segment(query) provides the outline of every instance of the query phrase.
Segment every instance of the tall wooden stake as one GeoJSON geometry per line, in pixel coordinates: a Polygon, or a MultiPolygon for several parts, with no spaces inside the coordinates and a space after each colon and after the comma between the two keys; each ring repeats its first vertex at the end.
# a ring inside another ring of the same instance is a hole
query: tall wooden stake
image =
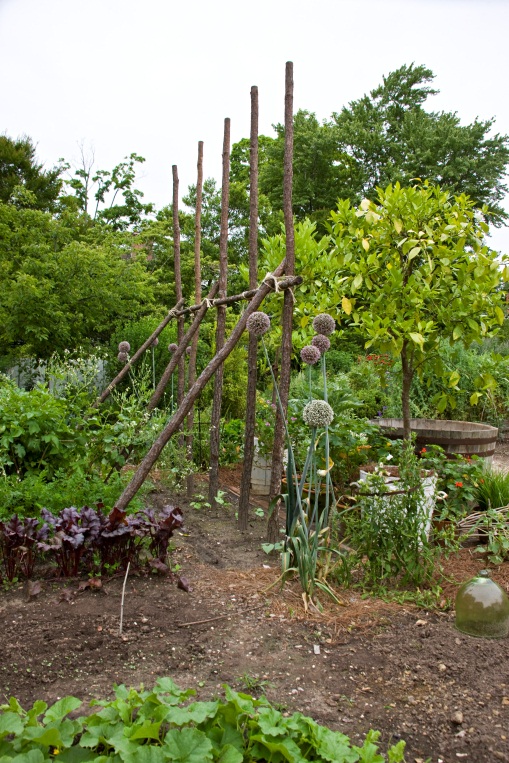
{"type": "MultiPolygon", "coordinates": [[[[224,124],[224,131],[222,173],[222,183],[219,274],[219,298],[226,296],[227,280],[227,259],[228,225],[230,150],[230,119],[226,118],[224,124]]],[[[221,404],[223,384],[223,367],[220,366],[215,376],[210,435],[209,502],[215,508],[215,500],[219,486],[219,459],[221,404]]],[[[225,342],[226,310],[225,306],[218,306],[217,313],[215,352],[220,352],[225,342]]]]}
{"type": "MultiPolygon", "coordinates": [[[[178,300],[182,298],[181,261],[180,245],[179,204],[179,182],[177,165],[172,165],[173,191],[173,236],[175,285],[176,299],[178,300]]],[[[184,396],[185,378],[185,363],[183,355],[179,361],[178,368],[177,402],[179,405],[184,396]]],[[[177,320],[177,343],[180,347],[184,334],[184,316],[179,316],[177,320]]]]}
{"type": "MultiPolygon", "coordinates": [[[[195,224],[194,257],[195,295],[195,303],[201,302],[201,224],[203,181],[203,141],[199,141],[198,146],[197,176],[196,195],[195,224]]],[[[199,333],[197,331],[192,340],[188,369],[188,390],[192,387],[196,379],[196,364],[199,333]]],[[[188,462],[193,464],[193,439],[194,405],[189,412],[187,419],[186,449],[188,462]]],[[[187,477],[187,497],[192,497],[194,490],[194,473],[190,472],[187,477]]]]}
{"type": "MultiPolygon", "coordinates": [[[[254,443],[256,408],[257,361],[258,339],[254,334],[250,334],[248,349],[248,381],[246,401],[246,416],[243,471],[240,491],[238,517],[238,525],[240,530],[246,530],[248,526],[249,502],[251,476],[254,454],[254,443]]],[[[250,289],[256,288],[257,282],[258,228],[258,88],[254,85],[251,89],[251,123],[250,146],[250,211],[249,234],[249,283],[250,289]]]]}
{"type": "MultiPolygon", "coordinates": [[[[272,459],[272,468],[269,501],[281,492],[281,477],[283,465],[284,439],[284,423],[283,418],[286,414],[289,394],[292,345],[293,295],[290,290],[286,290],[284,297],[282,324],[281,363],[279,383],[279,392],[284,414],[277,408],[272,459]]],[[[283,205],[286,241],[285,272],[287,276],[293,275],[295,270],[295,249],[292,202],[293,158],[293,63],[287,61],[285,75],[285,140],[283,194],[283,205]]],[[[279,518],[278,505],[276,505],[268,521],[267,528],[267,540],[274,544],[279,538],[279,518]]]]}

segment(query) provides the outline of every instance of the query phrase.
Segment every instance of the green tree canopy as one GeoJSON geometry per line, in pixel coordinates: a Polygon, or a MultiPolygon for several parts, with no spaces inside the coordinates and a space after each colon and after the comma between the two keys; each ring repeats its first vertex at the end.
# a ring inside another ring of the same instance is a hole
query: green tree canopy
{"type": "MultiPolygon", "coordinates": [[[[460,380],[457,370],[443,369],[439,355],[441,342],[461,342],[466,346],[496,332],[504,320],[504,293],[500,287],[509,275],[508,260],[499,261],[497,253],[485,246],[483,239],[489,228],[466,194],[455,197],[438,187],[427,184],[406,188],[397,184],[378,191],[376,202],[364,199],[357,208],[346,201],[340,202],[336,211],[332,213],[330,267],[336,270],[336,295],[344,312],[345,321],[360,327],[367,337],[366,347],[373,346],[402,360],[402,403],[405,432],[410,433],[410,388],[415,374],[420,372],[425,364],[433,364],[435,372],[446,378],[449,393],[444,393],[436,403],[444,410],[460,380]]],[[[472,403],[482,394],[480,389],[472,403]]]]}
{"type": "Polygon", "coordinates": [[[45,171],[42,164],[38,163],[36,157],[36,147],[30,138],[26,136],[13,139],[5,135],[0,135],[0,202],[16,204],[21,207],[29,207],[41,210],[54,210],[63,182],[61,178],[62,167],[56,167],[45,171]]]}

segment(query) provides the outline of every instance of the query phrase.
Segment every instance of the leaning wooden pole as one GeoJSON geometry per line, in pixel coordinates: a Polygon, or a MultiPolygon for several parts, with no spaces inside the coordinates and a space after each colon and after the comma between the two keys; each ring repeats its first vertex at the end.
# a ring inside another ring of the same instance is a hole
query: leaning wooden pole
{"type": "MultiPolygon", "coordinates": [[[[229,187],[230,155],[230,119],[226,118],[224,124],[224,133],[222,163],[222,186],[221,209],[219,266],[219,298],[226,296],[227,280],[227,263],[229,187]]],[[[219,463],[221,407],[223,384],[223,367],[220,366],[215,376],[210,431],[210,460],[209,483],[209,503],[215,508],[215,500],[219,487],[219,463]]],[[[215,343],[215,350],[217,354],[222,348],[225,341],[226,319],[226,309],[223,305],[217,308],[217,317],[215,343]]]]}
{"type": "Polygon", "coordinates": [[[124,366],[117,376],[113,379],[102,393],[93,404],[94,408],[105,401],[115,387],[127,374],[130,370],[142,356],[145,351],[150,347],[152,343],[159,335],[169,322],[179,314],[179,308],[184,304],[184,299],[181,298],[174,308],[172,308],[163,320],[154,331],[124,366]]]}
{"type": "MultiPolygon", "coordinates": [[[[243,333],[249,316],[258,309],[269,292],[274,289],[275,280],[282,275],[284,267],[284,260],[273,273],[262,282],[256,294],[240,317],[229,338],[200,375],[193,386],[187,393],[179,407],[163,430],[157,438],[144,458],[116,504],[118,509],[124,510],[139,490],[166,444],[181,425],[185,417],[209,380],[233,350],[243,333]]],[[[302,278],[298,277],[283,279],[277,283],[278,290],[286,290],[302,283],[302,278]]]]}
{"type": "MultiPolygon", "coordinates": [[[[279,381],[279,393],[283,410],[277,409],[275,427],[269,502],[281,493],[281,477],[283,465],[284,441],[284,419],[288,403],[291,367],[293,315],[293,293],[288,289],[284,296],[282,324],[281,363],[279,381]]],[[[285,75],[285,140],[283,194],[283,206],[286,240],[285,263],[285,274],[290,277],[295,271],[295,249],[292,202],[293,156],[293,63],[287,61],[285,75]]],[[[269,518],[267,526],[267,538],[270,543],[275,543],[279,538],[279,501],[269,518]]]]}
{"type": "MultiPolygon", "coordinates": [[[[201,221],[203,186],[203,141],[199,141],[198,146],[197,175],[195,221],[194,258],[195,302],[201,302],[201,221]]],[[[188,370],[188,389],[192,387],[196,379],[196,369],[199,332],[197,331],[192,339],[188,370]]],[[[186,450],[188,463],[193,465],[193,442],[194,404],[188,414],[187,421],[186,450]]],[[[192,497],[194,490],[194,474],[192,470],[187,477],[187,497],[192,497]]]]}
{"type": "MultiPolygon", "coordinates": [[[[248,380],[246,400],[246,422],[245,427],[243,471],[240,491],[238,517],[238,525],[240,530],[247,530],[248,524],[251,475],[254,456],[254,443],[256,412],[257,357],[258,345],[258,339],[254,334],[250,334],[248,349],[248,380]]],[[[257,283],[258,235],[258,89],[254,85],[251,89],[251,119],[250,142],[250,209],[249,232],[249,283],[250,289],[254,289],[257,283]]]]}
{"type": "MultiPolygon", "coordinates": [[[[177,300],[182,299],[181,257],[180,246],[179,202],[179,186],[178,169],[176,165],[172,165],[173,194],[173,239],[174,261],[175,291],[177,300]]],[[[178,367],[177,402],[179,404],[183,398],[184,394],[185,380],[185,363],[183,355],[179,360],[178,367]]],[[[184,334],[184,316],[179,316],[177,320],[177,343],[180,347],[184,334]]]]}
{"type": "Polygon", "coordinates": [[[213,299],[218,289],[217,281],[211,288],[207,299],[205,300],[196,314],[192,323],[182,340],[173,354],[147,406],[147,410],[150,411],[154,409],[160,401],[175,369],[183,358],[187,347],[196,334],[209,306],[209,301],[213,299]]]}

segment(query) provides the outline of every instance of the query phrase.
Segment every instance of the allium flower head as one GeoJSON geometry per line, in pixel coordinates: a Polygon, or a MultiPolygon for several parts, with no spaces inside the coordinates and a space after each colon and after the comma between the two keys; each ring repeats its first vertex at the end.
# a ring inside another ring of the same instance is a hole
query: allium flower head
{"type": "Polygon", "coordinates": [[[175,343],[170,343],[168,346],[168,350],[170,353],[174,353],[178,348],[178,345],[175,343]]]}
{"type": "Polygon", "coordinates": [[[314,329],[318,334],[322,334],[328,336],[334,332],[335,328],[335,321],[330,315],[326,313],[322,313],[315,317],[312,324],[314,329]]]}
{"type": "Polygon", "coordinates": [[[127,352],[119,352],[117,356],[117,360],[120,362],[125,363],[128,361],[128,356],[127,352]]]}
{"type": "Polygon", "coordinates": [[[317,347],[321,354],[322,355],[330,349],[331,344],[329,339],[327,335],[321,334],[317,334],[312,338],[311,342],[312,346],[317,347]]]}
{"type": "Polygon", "coordinates": [[[259,337],[266,333],[270,327],[270,318],[265,312],[254,312],[249,317],[246,324],[247,330],[252,334],[259,337]]]}
{"type": "Polygon", "coordinates": [[[316,347],[312,345],[308,345],[303,347],[300,353],[300,357],[306,364],[311,365],[317,363],[321,356],[320,350],[316,347]]]}
{"type": "Polygon", "coordinates": [[[130,350],[130,346],[129,342],[125,341],[121,341],[118,346],[118,349],[119,353],[128,353],[130,350]]]}
{"type": "Polygon", "coordinates": [[[333,410],[329,404],[322,400],[313,400],[304,407],[303,414],[303,419],[306,424],[311,427],[324,427],[329,425],[332,423],[334,416],[333,410]]]}
{"type": "Polygon", "coordinates": [[[189,356],[191,353],[191,346],[188,346],[186,349],[186,352],[189,356]]]}
{"type": "Polygon", "coordinates": [[[156,347],[158,345],[159,341],[158,337],[155,337],[151,344],[151,347],[156,347]]]}

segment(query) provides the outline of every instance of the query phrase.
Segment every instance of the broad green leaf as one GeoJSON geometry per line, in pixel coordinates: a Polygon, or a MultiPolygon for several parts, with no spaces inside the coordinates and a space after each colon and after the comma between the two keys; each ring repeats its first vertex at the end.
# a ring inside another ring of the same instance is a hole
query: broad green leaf
{"type": "Polygon", "coordinates": [[[231,745],[226,745],[222,748],[216,763],[243,763],[244,759],[244,755],[235,747],[231,745]]]}
{"type": "Polygon", "coordinates": [[[454,371],[450,374],[448,386],[451,388],[457,387],[458,384],[460,380],[460,374],[456,371],[454,371]]]}
{"type": "Polygon", "coordinates": [[[396,218],[393,222],[394,227],[399,236],[399,233],[400,235],[403,228],[403,224],[401,220],[397,219],[396,218]]]}
{"type": "Polygon", "coordinates": [[[134,751],[130,753],[122,755],[123,763],[163,763],[166,761],[171,760],[163,747],[151,745],[143,746],[139,747],[134,751]]]}
{"type": "Polygon", "coordinates": [[[77,698],[72,696],[68,696],[63,698],[50,707],[46,712],[44,716],[44,719],[46,723],[50,721],[56,721],[60,720],[70,713],[77,709],[82,705],[82,701],[77,698]]]}
{"type": "Polygon", "coordinates": [[[92,763],[97,760],[97,752],[93,750],[89,750],[75,746],[71,748],[63,751],[54,759],[61,763],[92,763]]]}
{"type": "Polygon", "coordinates": [[[185,728],[181,729],[173,729],[168,732],[165,738],[165,744],[162,749],[168,760],[177,763],[205,763],[213,760],[212,752],[213,746],[209,739],[206,737],[205,733],[194,728],[185,728]]]}
{"type": "Polygon", "coordinates": [[[459,324],[454,327],[453,332],[453,339],[456,340],[460,339],[464,332],[463,331],[463,326],[459,324]]]}
{"type": "Polygon", "coordinates": [[[359,756],[351,746],[348,737],[339,732],[335,732],[325,727],[317,725],[312,732],[316,747],[319,752],[321,757],[332,763],[339,761],[342,763],[355,763],[359,760],[359,756]]]}
{"type": "Polygon", "coordinates": [[[34,727],[27,727],[23,733],[25,738],[44,746],[48,746],[58,747],[62,746],[62,739],[58,729],[54,728],[34,727]]]}
{"type": "Polygon", "coordinates": [[[495,309],[496,316],[499,324],[502,325],[504,321],[505,318],[503,310],[498,306],[496,306],[495,309]]]}
{"type": "Polygon", "coordinates": [[[413,259],[421,252],[421,248],[420,246],[416,246],[411,249],[408,255],[408,257],[409,261],[413,259]]]}
{"type": "Polygon", "coordinates": [[[362,245],[363,249],[367,252],[368,251],[370,246],[369,241],[368,239],[364,238],[362,240],[362,245]]]}
{"type": "Polygon", "coordinates": [[[166,715],[165,720],[178,726],[193,723],[198,724],[202,723],[209,718],[213,718],[216,714],[219,706],[219,701],[213,701],[209,702],[199,702],[193,703],[185,707],[170,707],[166,715]]]}
{"type": "Polygon", "coordinates": [[[154,723],[146,722],[132,727],[133,733],[129,734],[129,738],[131,741],[137,739],[149,739],[158,740],[161,726],[161,721],[154,723]]]}
{"type": "Polygon", "coordinates": [[[19,735],[23,732],[24,725],[18,714],[11,712],[3,712],[0,716],[0,739],[9,734],[19,735]]]}
{"type": "Polygon", "coordinates": [[[477,404],[479,400],[482,396],[480,392],[474,392],[470,397],[470,404],[474,406],[477,405],[477,404]]]}
{"type": "Polygon", "coordinates": [[[0,763],[42,763],[49,758],[45,758],[43,752],[40,750],[35,749],[15,755],[14,757],[6,756],[2,756],[0,759],[0,763]]]}
{"type": "Polygon", "coordinates": [[[352,311],[352,304],[350,300],[345,296],[343,296],[342,301],[342,307],[344,311],[347,315],[350,315],[352,311]]]}

